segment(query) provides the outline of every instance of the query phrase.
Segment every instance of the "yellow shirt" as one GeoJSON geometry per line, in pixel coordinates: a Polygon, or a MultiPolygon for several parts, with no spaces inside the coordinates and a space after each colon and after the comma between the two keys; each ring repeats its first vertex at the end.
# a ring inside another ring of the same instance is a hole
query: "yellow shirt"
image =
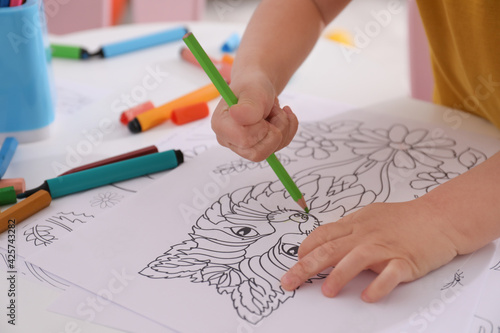
{"type": "Polygon", "coordinates": [[[434,99],[436,103],[477,114],[487,119],[500,129],[500,0],[417,0],[420,12],[429,42],[435,83],[434,99]]]}

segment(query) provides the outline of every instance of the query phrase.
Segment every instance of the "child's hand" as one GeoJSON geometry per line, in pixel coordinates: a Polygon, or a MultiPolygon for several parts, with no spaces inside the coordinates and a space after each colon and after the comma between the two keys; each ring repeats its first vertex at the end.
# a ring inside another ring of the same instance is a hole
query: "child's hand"
{"type": "Polygon", "coordinates": [[[217,135],[217,139],[220,144],[229,148],[241,156],[253,161],[262,161],[276,151],[288,145],[296,133],[298,125],[298,120],[289,107],[280,108],[273,85],[266,76],[260,73],[254,73],[239,81],[233,80],[231,87],[238,98],[238,103],[228,109],[227,104],[222,100],[214,112],[212,119],[212,128],[217,135]]]}
{"type": "Polygon", "coordinates": [[[299,249],[299,261],[281,279],[282,288],[292,291],[309,278],[329,267],[336,266],[323,283],[322,291],[325,296],[335,297],[345,285],[363,270],[369,269],[380,274],[362,293],[362,299],[367,302],[376,302],[389,293],[400,283],[412,281],[449,262],[458,254],[456,231],[448,220],[439,218],[440,214],[421,198],[409,202],[399,203],[378,203],[370,205],[335,222],[327,224],[316,229],[304,240],[299,249]]]}

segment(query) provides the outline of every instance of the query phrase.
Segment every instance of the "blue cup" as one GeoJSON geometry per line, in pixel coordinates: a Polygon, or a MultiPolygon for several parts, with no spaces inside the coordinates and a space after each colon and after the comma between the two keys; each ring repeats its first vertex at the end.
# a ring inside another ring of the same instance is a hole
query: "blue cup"
{"type": "Polygon", "coordinates": [[[50,133],[50,126],[55,117],[54,113],[52,77],[50,63],[51,59],[42,0],[27,0],[23,5],[15,7],[8,7],[0,8],[0,143],[4,137],[11,136],[16,137],[19,142],[26,142],[42,140],[48,137],[50,133]]]}

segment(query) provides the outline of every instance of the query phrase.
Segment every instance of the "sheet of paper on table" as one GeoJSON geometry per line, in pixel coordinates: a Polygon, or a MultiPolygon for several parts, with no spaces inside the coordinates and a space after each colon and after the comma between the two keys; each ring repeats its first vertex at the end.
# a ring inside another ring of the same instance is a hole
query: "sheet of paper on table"
{"type": "Polygon", "coordinates": [[[498,141],[462,132],[448,130],[397,118],[361,112],[351,112],[323,122],[303,126],[290,147],[279,152],[279,157],[309,201],[310,214],[300,212],[266,163],[250,163],[221,148],[215,148],[170,173],[133,197],[120,209],[101,216],[92,228],[83,228],[77,234],[66,237],[53,246],[32,256],[30,261],[89,291],[99,292],[120,274],[129,278],[126,288],[112,297],[115,302],[177,331],[205,331],[207,326],[221,332],[249,324],[259,332],[317,327],[354,331],[369,327],[373,331],[416,332],[425,325],[437,330],[456,331],[471,324],[472,314],[467,306],[478,300],[477,290],[481,285],[494,248],[488,246],[472,255],[458,258],[444,267],[415,282],[400,286],[380,304],[364,304],[359,298],[359,293],[373,277],[370,273],[359,275],[336,299],[326,299],[319,291],[321,280],[305,285],[295,292],[284,292],[279,285],[279,277],[295,262],[297,245],[318,225],[333,221],[371,202],[410,200],[476,165],[497,151],[498,141]],[[420,309],[432,310],[435,303],[446,308],[435,321],[427,319],[420,309]]]}
{"type": "MultiPolygon", "coordinates": [[[[23,235],[17,239],[18,269],[23,276],[44,284],[51,288],[66,290],[70,288],[70,283],[23,259],[43,248],[51,246],[68,234],[77,232],[79,228],[91,223],[102,213],[118,207],[121,201],[148,186],[153,180],[163,176],[166,172],[153,175],[111,185],[61,198],[52,202],[51,206],[18,226],[18,234],[23,235]]],[[[155,144],[161,149],[170,149],[174,147],[183,151],[187,160],[195,158],[212,146],[218,144],[211,128],[209,119],[205,119],[182,127],[182,131],[174,131],[155,144]]],[[[338,114],[353,108],[344,104],[313,97],[284,91],[281,97],[284,105],[291,105],[298,117],[303,122],[319,120],[327,115],[338,114]],[[314,105],[314,112],[309,111],[310,105],[314,105]]],[[[58,109],[64,116],[70,118],[105,95],[104,91],[70,81],[64,80],[57,81],[59,105],[58,109]]],[[[108,311],[113,312],[113,303],[109,303],[92,321],[108,326],[114,326],[119,329],[128,330],[134,327],[149,327],[148,331],[153,331],[154,323],[148,325],[147,320],[140,321],[141,316],[124,315],[119,321],[113,321],[113,314],[108,315],[108,311]]],[[[79,316],[76,310],[81,303],[81,298],[70,296],[74,292],[80,295],[83,290],[76,288],[67,292],[63,299],[61,308],[56,304],[52,307],[54,311],[88,320],[85,314],[79,316]],[[76,301],[76,306],[68,306],[67,302],[76,301]]],[[[6,269],[1,263],[5,261],[6,251],[2,248],[2,244],[7,244],[5,234],[0,236],[0,256],[5,257],[3,261],[0,261],[0,269],[6,269]]],[[[115,305],[117,311],[128,311],[115,305]]]]}
{"type": "Polygon", "coordinates": [[[498,239],[495,243],[496,247],[496,251],[489,265],[488,264],[489,271],[483,287],[480,300],[476,310],[471,328],[469,332],[472,333],[495,333],[500,332],[500,262],[500,242],[498,239]]]}

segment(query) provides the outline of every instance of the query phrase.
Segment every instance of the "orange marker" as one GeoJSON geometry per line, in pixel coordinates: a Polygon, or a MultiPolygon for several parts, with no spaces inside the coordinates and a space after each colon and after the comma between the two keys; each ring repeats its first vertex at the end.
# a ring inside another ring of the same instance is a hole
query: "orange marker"
{"type": "Polygon", "coordinates": [[[224,54],[222,58],[222,62],[227,64],[232,65],[234,61],[234,57],[229,54],[224,54]]]}
{"type": "Polygon", "coordinates": [[[137,133],[146,131],[170,119],[173,110],[176,109],[203,102],[207,102],[216,98],[220,95],[216,87],[211,83],[197,90],[156,108],[143,113],[138,116],[128,124],[129,130],[133,133],[137,133]]]}
{"type": "Polygon", "coordinates": [[[15,193],[18,194],[22,193],[26,190],[25,181],[23,178],[17,178],[15,179],[1,179],[0,182],[0,188],[10,187],[10,186],[14,187],[15,193]]]}
{"type": "Polygon", "coordinates": [[[171,117],[172,122],[177,125],[181,125],[207,117],[209,114],[209,108],[207,102],[200,103],[181,108],[173,110],[171,117]]]}
{"type": "Polygon", "coordinates": [[[13,206],[8,209],[0,214],[0,233],[6,231],[9,227],[10,222],[16,224],[23,221],[36,213],[49,206],[52,200],[51,196],[46,190],[41,190],[13,206]]]}
{"type": "Polygon", "coordinates": [[[143,103],[123,112],[121,116],[120,120],[124,125],[128,125],[129,122],[133,120],[136,116],[140,114],[155,108],[152,102],[150,101],[146,101],[148,102],[143,103]]]}

